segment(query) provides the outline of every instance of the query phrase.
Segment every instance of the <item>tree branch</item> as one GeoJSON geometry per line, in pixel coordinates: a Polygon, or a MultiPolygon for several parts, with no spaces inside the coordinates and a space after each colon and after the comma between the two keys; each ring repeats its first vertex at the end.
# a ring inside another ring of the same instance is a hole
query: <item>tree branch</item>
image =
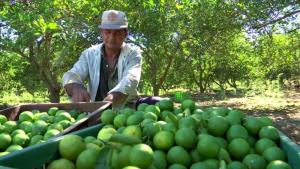
{"type": "Polygon", "coordinates": [[[297,11],[294,11],[284,15],[284,16],[278,18],[274,20],[272,20],[268,22],[262,23],[264,24],[255,25],[251,28],[255,29],[259,29],[268,25],[273,24],[279,21],[289,17],[298,13],[300,13],[300,10],[295,10],[297,11]]]}

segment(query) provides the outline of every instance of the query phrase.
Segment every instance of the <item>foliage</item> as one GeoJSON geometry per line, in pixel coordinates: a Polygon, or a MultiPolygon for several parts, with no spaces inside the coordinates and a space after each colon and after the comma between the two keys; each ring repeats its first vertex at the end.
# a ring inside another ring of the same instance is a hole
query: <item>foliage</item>
{"type": "Polygon", "coordinates": [[[300,75],[299,38],[299,1],[294,0],[290,1],[277,0],[273,1],[249,1],[245,0],[237,1],[206,0],[200,1],[190,1],[186,0],[178,1],[152,0],[138,1],[130,0],[122,1],[82,0],[75,3],[67,0],[33,0],[29,1],[0,1],[0,9],[0,66],[1,75],[0,79],[1,93],[10,92],[19,96],[22,92],[28,92],[32,95],[45,92],[51,102],[58,102],[62,93],[61,80],[63,73],[71,67],[78,58],[83,50],[92,45],[102,41],[97,27],[100,22],[100,14],[107,9],[118,9],[126,12],[129,21],[130,35],[126,41],[140,47],[143,52],[143,71],[140,86],[141,93],[159,95],[162,89],[163,93],[182,88],[203,93],[209,91],[217,86],[222,90],[231,87],[236,89],[245,83],[248,87],[256,79],[260,81],[277,79],[279,74],[284,73],[284,79],[294,78],[300,75]]]}

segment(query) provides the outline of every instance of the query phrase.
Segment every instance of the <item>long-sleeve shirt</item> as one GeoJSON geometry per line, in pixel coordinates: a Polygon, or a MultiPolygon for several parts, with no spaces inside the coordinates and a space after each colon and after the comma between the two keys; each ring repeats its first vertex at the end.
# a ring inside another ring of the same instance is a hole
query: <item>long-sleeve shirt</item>
{"type": "MultiPolygon", "coordinates": [[[[101,56],[102,48],[103,44],[99,44],[91,47],[85,50],[81,55],[78,61],[74,64],[73,68],[66,72],[63,76],[63,87],[67,84],[74,83],[78,83],[84,85],[84,81],[88,79],[88,90],[90,93],[92,101],[95,101],[100,79],[100,74],[101,56]]],[[[118,84],[112,89],[108,93],[116,92],[120,92],[128,95],[128,100],[135,98],[138,94],[137,89],[140,79],[141,73],[142,57],[140,51],[133,47],[132,47],[125,43],[123,43],[117,64],[118,68],[118,84]]]]}

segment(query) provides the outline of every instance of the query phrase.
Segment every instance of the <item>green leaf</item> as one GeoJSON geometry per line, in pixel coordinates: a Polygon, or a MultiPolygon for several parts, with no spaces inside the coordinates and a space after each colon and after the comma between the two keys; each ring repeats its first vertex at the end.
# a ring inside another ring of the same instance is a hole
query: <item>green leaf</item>
{"type": "Polygon", "coordinates": [[[109,164],[110,157],[113,150],[113,149],[107,146],[106,147],[102,149],[98,157],[98,159],[96,163],[95,169],[111,169],[110,165],[109,164]]]}

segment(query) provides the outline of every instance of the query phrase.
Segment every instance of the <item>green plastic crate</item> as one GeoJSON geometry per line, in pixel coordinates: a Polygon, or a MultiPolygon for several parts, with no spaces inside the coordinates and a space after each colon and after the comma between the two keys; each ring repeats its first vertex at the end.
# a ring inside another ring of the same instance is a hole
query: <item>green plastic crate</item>
{"type": "MultiPolygon", "coordinates": [[[[13,152],[7,155],[0,158],[0,168],[2,166],[16,168],[20,169],[41,168],[45,163],[49,162],[58,157],[58,147],[59,141],[65,136],[63,136],[51,139],[46,142],[35,145],[19,151],[13,152]]],[[[99,124],[94,126],[90,127],[71,133],[71,134],[75,134],[81,136],[81,137],[92,136],[96,136],[98,132],[103,126],[104,125],[99,124]]]]}
{"type": "MultiPolygon", "coordinates": [[[[14,152],[4,157],[0,158],[0,166],[13,167],[22,169],[35,168],[41,168],[44,164],[49,162],[58,157],[58,145],[59,141],[64,137],[62,136],[51,140],[47,142],[43,143],[30,147],[24,151],[20,151],[14,152]]],[[[292,169],[299,169],[300,163],[300,147],[297,145],[285,135],[280,131],[280,147],[284,150],[287,155],[288,159],[288,163],[292,166],[292,169]]],[[[79,135],[83,137],[90,136],[96,136],[98,132],[104,125],[97,125],[72,133],[73,134],[79,135]]],[[[103,155],[107,154],[106,151],[103,155]]],[[[106,169],[105,165],[103,168],[106,169]]]]}
{"type": "Polygon", "coordinates": [[[300,167],[300,147],[297,145],[285,135],[281,132],[279,132],[280,136],[280,147],[284,150],[287,155],[288,159],[288,163],[292,166],[292,169],[299,169],[300,167]]]}

